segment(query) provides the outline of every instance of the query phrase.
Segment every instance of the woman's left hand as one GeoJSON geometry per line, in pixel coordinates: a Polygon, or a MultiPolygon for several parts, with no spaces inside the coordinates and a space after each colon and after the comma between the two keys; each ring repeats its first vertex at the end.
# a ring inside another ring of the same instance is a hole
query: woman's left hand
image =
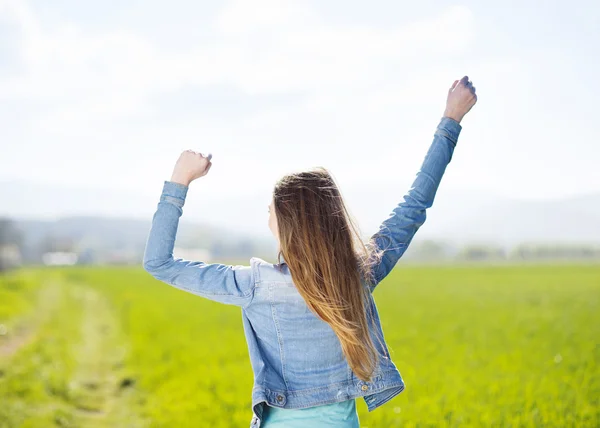
{"type": "Polygon", "coordinates": [[[171,181],[179,183],[188,186],[194,180],[207,174],[212,165],[211,161],[212,155],[209,153],[206,157],[201,153],[195,152],[191,150],[187,150],[182,152],[174,168],[171,181]]]}

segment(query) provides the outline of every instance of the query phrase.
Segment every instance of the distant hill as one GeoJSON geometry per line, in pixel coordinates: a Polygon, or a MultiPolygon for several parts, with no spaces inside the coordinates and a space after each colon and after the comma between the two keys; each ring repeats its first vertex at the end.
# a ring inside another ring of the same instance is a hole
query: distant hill
{"type": "MultiPolygon", "coordinates": [[[[130,254],[134,258],[141,260],[152,221],[121,218],[109,218],[78,216],[61,218],[57,220],[16,220],[16,225],[23,233],[26,260],[38,261],[43,251],[43,242],[50,238],[71,241],[77,250],[91,249],[97,255],[113,254],[118,252],[130,254]]],[[[208,249],[214,257],[236,258],[245,259],[255,255],[273,258],[276,253],[276,245],[274,240],[270,241],[241,235],[237,233],[232,233],[223,228],[207,227],[181,219],[177,234],[176,247],[208,249]]]]}
{"type": "Polygon", "coordinates": [[[596,193],[555,200],[538,200],[498,199],[486,200],[471,197],[467,194],[455,197],[450,193],[441,192],[434,203],[427,221],[422,230],[424,236],[442,238],[458,243],[478,241],[492,241],[504,246],[512,246],[522,242],[567,243],[591,243],[600,244],[600,193],[596,193]]]}
{"type": "MultiPolygon", "coordinates": [[[[487,192],[445,190],[442,186],[428,214],[426,222],[415,238],[415,242],[427,239],[444,240],[457,246],[475,242],[494,243],[508,248],[523,242],[554,243],[600,243],[600,192],[553,200],[523,200],[500,197],[487,192]]],[[[0,182],[0,199],[6,202],[0,207],[0,214],[18,220],[19,227],[24,230],[27,244],[32,246],[48,235],[68,236],[82,246],[88,246],[105,250],[126,248],[136,252],[143,251],[161,188],[146,192],[112,191],[71,188],[17,181],[13,182],[0,182]]],[[[267,210],[268,194],[264,197],[246,192],[231,198],[204,196],[200,198],[188,198],[181,221],[176,246],[209,248],[217,254],[235,250],[244,255],[275,255],[276,244],[267,226],[267,210]]],[[[379,186],[376,191],[368,187],[343,189],[352,213],[361,219],[361,229],[365,235],[372,234],[401,199],[405,190],[379,186]]]]}

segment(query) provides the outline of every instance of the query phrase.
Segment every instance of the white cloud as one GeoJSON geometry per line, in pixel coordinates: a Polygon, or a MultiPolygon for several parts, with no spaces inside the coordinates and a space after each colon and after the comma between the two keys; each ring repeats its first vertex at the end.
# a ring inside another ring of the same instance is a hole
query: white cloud
{"type": "Polygon", "coordinates": [[[318,18],[309,7],[308,3],[289,0],[235,0],[226,5],[217,18],[215,24],[215,28],[220,32],[235,35],[259,31],[272,31],[296,25],[302,25],[307,21],[313,21],[318,18]]]}
{"type": "MultiPolygon", "coordinates": [[[[418,164],[431,133],[431,118],[442,115],[445,92],[453,77],[449,72],[480,67],[489,79],[515,80],[511,62],[493,57],[473,62],[470,52],[475,40],[475,19],[470,9],[461,5],[437,10],[434,15],[406,25],[389,28],[361,25],[332,24],[305,3],[263,0],[249,2],[233,1],[217,16],[207,36],[190,44],[190,50],[165,50],[131,29],[113,29],[93,32],[74,21],[42,26],[41,18],[23,2],[0,0],[1,20],[12,23],[23,63],[21,74],[0,80],[0,100],[5,103],[28,100],[44,107],[32,110],[29,123],[32,130],[25,138],[47,141],[54,137],[55,144],[43,148],[36,171],[51,173],[54,180],[70,174],[48,166],[46,159],[67,148],[86,149],[91,146],[99,163],[116,162],[105,150],[118,148],[121,165],[139,161],[140,150],[146,152],[136,175],[140,181],[155,175],[160,163],[167,161],[159,153],[198,144],[220,150],[232,165],[255,165],[257,180],[272,180],[269,164],[276,163],[281,171],[293,165],[325,163],[348,181],[362,161],[354,153],[384,153],[377,174],[382,179],[398,177],[398,171],[418,164]],[[173,119],[176,114],[164,115],[156,96],[175,92],[187,87],[205,85],[231,85],[245,94],[302,94],[291,104],[256,109],[239,117],[173,119]],[[411,131],[400,126],[410,114],[411,131]],[[142,121],[148,117],[157,118],[151,123],[142,121]],[[480,62],[496,64],[487,68],[480,62]],[[85,135],[94,137],[82,142],[85,135]]],[[[96,174],[91,170],[88,179],[107,184],[109,179],[96,174]]],[[[234,189],[236,177],[222,176],[234,189]]],[[[5,170],[20,175],[19,170],[8,165],[5,170]]],[[[119,176],[110,179],[119,184],[119,176]]]]}
{"type": "Polygon", "coordinates": [[[435,18],[388,31],[371,28],[348,28],[327,26],[305,7],[300,9],[291,2],[262,1],[258,2],[233,2],[217,19],[219,33],[215,34],[215,41],[182,54],[161,51],[137,35],[125,30],[90,35],[72,23],[66,23],[57,31],[41,31],[38,21],[24,3],[4,0],[4,8],[21,29],[19,41],[24,60],[25,73],[0,83],[0,96],[5,99],[49,98],[80,116],[89,109],[92,117],[124,114],[141,107],[144,97],[157,92],[169,91],[186,85],[231,84],[251,94],[280,92],[325,91],[343,88],[350,89],[380,83],[391,61],[413,62],[413,67],[418,67],[424,53],[460,52],[467,46],[472,35],[472,19],[470,11],[463,7],[450,8],[435,18]],[[267,32],[250,44],[243,36],[257,29],[271,29],[270,24],[278,24],[276,33],[267,32]],[[306,19],[301,25],[287,25],[287,19],[299,17],[306,19]],[[118,108],[123,103],[129,108],[118,108]]]}

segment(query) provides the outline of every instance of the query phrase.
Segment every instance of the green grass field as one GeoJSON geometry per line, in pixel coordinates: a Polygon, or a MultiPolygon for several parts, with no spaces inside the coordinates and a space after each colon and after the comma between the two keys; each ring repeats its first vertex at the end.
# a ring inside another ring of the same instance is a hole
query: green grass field
{"type": "MultiPolygon", "coordinates": [[[[0,427],[248,427],[251,418],[250,399],[252,375],[242,327],[240,309],[205,300],[155,280],[141,268],[94,268],[40,269],[23,270],[0,277],[0,427]]],[[[572,265],[469,267],[433,267],[400,265],[378,286],[375,296],[392,357],[408,385],[404,392],[370,414],[362,398],[357,401],[362,428],[387,427],[522,426],[599,427],[600,419],[600,266],[572,265]]]]}

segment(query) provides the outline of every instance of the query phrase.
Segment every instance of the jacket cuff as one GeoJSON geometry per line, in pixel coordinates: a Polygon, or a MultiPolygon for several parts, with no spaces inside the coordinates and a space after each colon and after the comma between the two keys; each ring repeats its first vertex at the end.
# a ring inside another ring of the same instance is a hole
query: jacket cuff
{"type": "Polygon", "coordinates": [[[161,197],[161,199],[172,203],[180,207],[183,207],[189,187],[184,185],[183,184],[165,180],[163,186],[161,197]]]}
{"type": "Polygon", "coordinates": [[[438,126],[436,130],[436,134],[444,136],[451,140],[455,147],[457,142],[459,135],[463,127],[455,120],[451,118],[447,117],[442,117],[438,126]]]}

